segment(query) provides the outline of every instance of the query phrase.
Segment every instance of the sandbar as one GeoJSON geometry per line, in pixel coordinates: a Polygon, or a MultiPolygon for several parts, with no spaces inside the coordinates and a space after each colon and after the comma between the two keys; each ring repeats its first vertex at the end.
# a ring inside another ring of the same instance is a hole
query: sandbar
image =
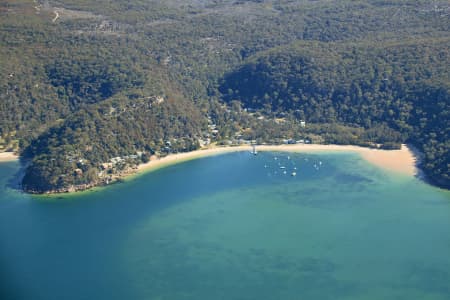
{"type": "MultiPolygon", "coordinates": [[[[370,163],[390,171],[407,175],[414,176],[418,174],[417,163],[417,158],[411,149],[406,145],[402,145],[401,149],[397,150],[388,150],[374,149],[356,146],[344,145],[301,144],[296,144],[292,145],[260,145],[256,146],[257,151],[284,152],[303,152],[307,153],[324,152],[353,152],[357,153],[364,159],[370,163]]],[[[250,151],[253,149],[248,145],[242,146],[215,147],[183,153],[171,154],[165,157],[153,159],[147,163],[139,165],[138,171],[146,171],[158,169],[165,166],[199,158],[233,152],[246,151],[250,151]]]]}

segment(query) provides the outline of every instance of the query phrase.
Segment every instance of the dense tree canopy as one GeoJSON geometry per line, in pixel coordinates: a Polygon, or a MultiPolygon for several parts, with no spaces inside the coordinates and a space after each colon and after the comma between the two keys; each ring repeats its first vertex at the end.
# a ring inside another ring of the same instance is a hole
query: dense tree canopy
{"type": "Polygon", "coordinates": [[[328,43],[304,42],[262,53],[251,59],[241,67],[226,76],[220,88],[228,101],[238,100],[248,107],[293,113],[301,119],[316,123],[335,123],[356,124],[367,129],[367,134],[377,136],[376,142],[410,142],[424,152],[423,167],[431,177],[445,185],[449,185],[450,131],[450,87],[449,76],[450,54],[449,50],[450,38],[398,41],[380,46],[371,42],[355,43],[328,43]]]}
{"type": "Polygon", "coordinates": [[[70,186],[95,184],[124,168],[146,160],[154,153],[162,155],[171,151],[186,151],[197,148],[201,139],[223,142],[237,137],[275,143],[287,138],[306,138],[316,142],[368,145],[382,144],[387,148],[398,147],[399,143],[410,142],[423,152],[422,167],[429,179],[440,186],[449,187],[449,87],[450,9],[447,1],[387,0],[300,1],[282,0],[235,1],[191,0],[184,1],[138,0],[87,1],[83,0],[5,0],[0,3],[0,150],[18,150],[31,161],[24,179],[24,189],[40,192],[66,188],[70,186]],[[102,166],[117,157],[128,157],[126,162],[105,170],[102,166]],[[309,125],[303,129],[300,120],[306,120],[309,125]],[[216,126],[217,132],[211,133],[211,125],[216,126]]]}

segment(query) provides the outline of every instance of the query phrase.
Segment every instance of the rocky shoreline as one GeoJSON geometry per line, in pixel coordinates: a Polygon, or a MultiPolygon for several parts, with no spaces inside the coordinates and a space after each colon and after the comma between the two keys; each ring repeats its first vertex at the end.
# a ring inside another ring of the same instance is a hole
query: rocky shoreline
{"type": "Polygon", "coordinates": [[[89,183],[74,185],[42,191],[31,189],[23,188],[23,191],[30,194],[39,195],[50,195],[71,193],[87,191],[93,188],[107,186],[118,183],[123,182],[126,177],[133,174],[137,173],[137,168],[130,168],[127,170],[117,174],[111,175],[106,178],[89,183]]]}

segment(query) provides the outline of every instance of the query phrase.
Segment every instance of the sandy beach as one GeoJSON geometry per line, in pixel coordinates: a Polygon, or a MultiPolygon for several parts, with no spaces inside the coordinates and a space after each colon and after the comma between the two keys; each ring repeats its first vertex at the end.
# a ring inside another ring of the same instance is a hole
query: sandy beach
{"type": "MultiPolygon", "coordinates": [[[[271,151],[294,152],[354,152],[359,154],[364,159],[373,164],[388,170],[412,176],[417,175],[416,158],[413,152],[404,144],[400,150],[387,150],[373,149],[355,146],[343,145],[298,144],[293,145],[257,145],[257,151],[271,151]]],[[[217,147],[202,149],[190,152],[174,154],[158,159],[153,159],[147,163],[139,165],[138,172],[157,169],[169,165],[194,159],[222,154],[226,153],[244,151],[251,151],[252,147],[248,145],[243,146],[223,147],[217,147]]],[[[13,161],[20,158],[12,152],[2,152],[0,155],[0,162],[13,161]]]]}
{"type": "Polygon", "coordinates": [[[0,162],[13,161],[18,159],[19,157],[15,154],[12,152],[1,152],[0,155],[0,162]]]}
{"type": "MultiPolygon", "coordinates": [[[[418,171],[416,167],[416,158],[411,150],[404,144],[400,150],[385,150],[373,149],[355,146],[339,145],[300,144],[293,145],[257,145],[257,151],[271,151],[294,152],[306,152],[310,153],[319,152],[354,152],[359,154],[364,159],[373,164],[388,170],[412,176],[416,175],[418,171]]],[[[138,167],[139,172],[153,170],[169,165],[198,158],[233,152],[244,151],[251,151],[251,146],[224,147],[218,147],[198,150],[190,152],[169,155],[163,158],[153,160],[138,167]]]]}
{"type": "Polygon", "coordinates": [[[145,170],[145,171],[157,169],[169,165],[199,158],[217,155],[234,152],[245,151],[251,151],[252,148],[249,146],[234,146],[232,147],[221,147],[207,148],[189,152],[173,154],[167,156],[159,159],[151,160],[147,163],[139,165],[137,170],[141,171],[145,170]]]}
{"type": "Polygon", "coordinates": [[[388,150],[374,149],[362,147],[346,145],[338,145],[300,144],[295,145],[267,146],[259,146],[257,151],[280,151],[303,152],[351,152],[358,153],[362,158],[371,163],[385,169],[399,173],[413,176],[417,174],[416,162],[416,158],[411,150],[404,144],[400,150],[388,150]]]}

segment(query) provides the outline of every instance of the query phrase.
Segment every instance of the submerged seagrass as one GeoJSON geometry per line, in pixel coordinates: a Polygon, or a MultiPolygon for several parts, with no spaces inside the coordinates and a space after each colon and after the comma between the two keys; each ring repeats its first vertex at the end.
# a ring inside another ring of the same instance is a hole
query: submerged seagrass
{"type": "Polygon", "coordinates": [[[450,285],[450,193],[429,186],[412,177],[396,175],[370,165],[354,154],[261,153],[256,156],[240,152],[186,162],[149,173],[130,181],[95,192],[72,195],[62,199],[35,197],[19,193],[8,187],[18,167],[17,163],[0,164],[0,295],[8,299],[206,299],[448,299],[450,285]]]}

